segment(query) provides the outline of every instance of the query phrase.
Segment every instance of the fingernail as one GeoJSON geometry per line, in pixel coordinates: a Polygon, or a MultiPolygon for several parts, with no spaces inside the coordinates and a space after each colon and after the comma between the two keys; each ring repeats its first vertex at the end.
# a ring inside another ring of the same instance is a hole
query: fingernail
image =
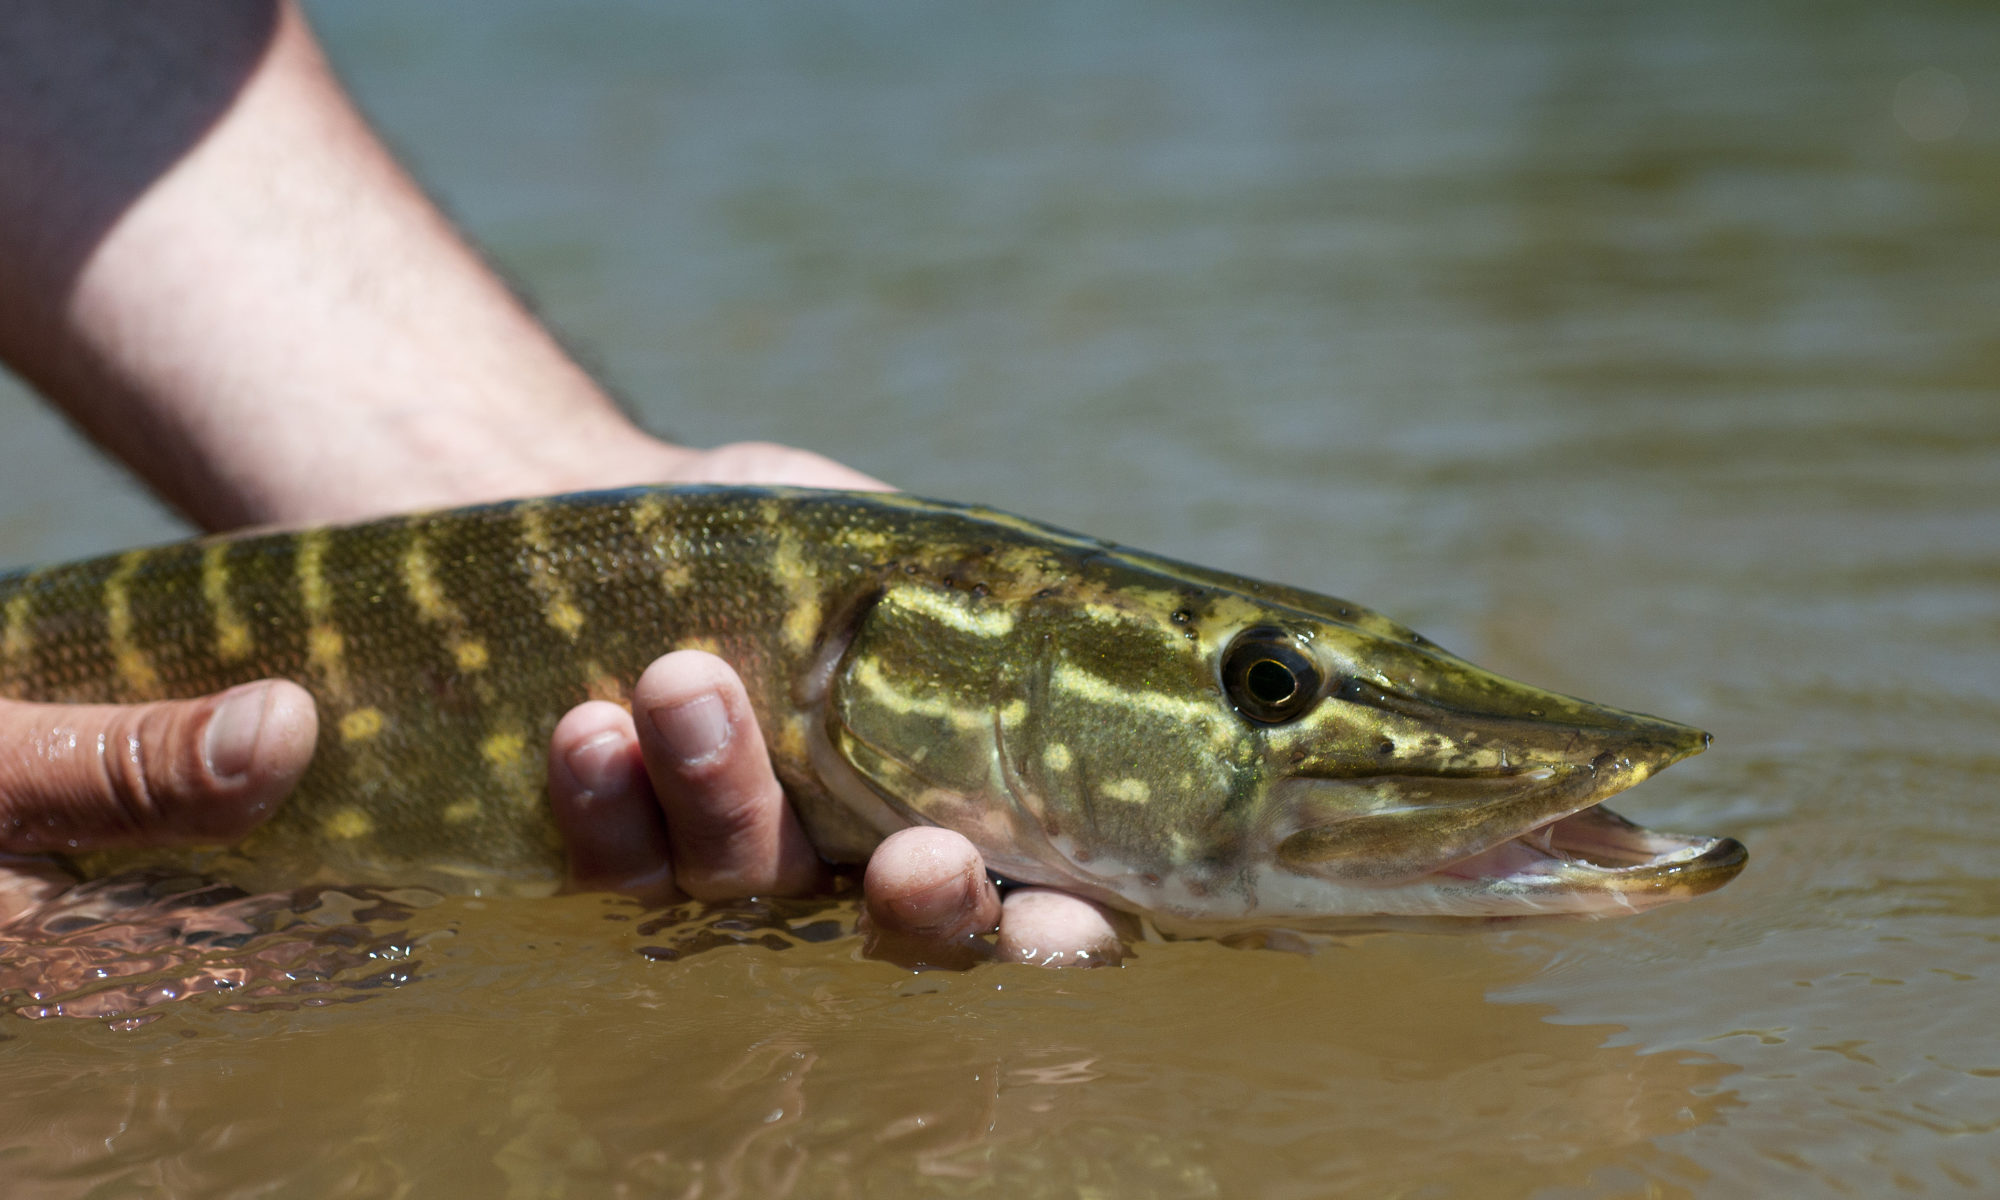
{"type": "Polygon", "coordinates": [[[626,748],[626,737],[615,730],[606,730],[572,747],[564,757],[564,763],[581,788],[592,797],[600,797],[616,791],[623,783],[622,759],[626,748]]]}
{"type": "Polygon", "coordinates": [[[238,686],[225,693],[209,718],[204,738],[204,756],[209,773],[219,781],[232,781],[247,773],[259,740],[269,705],[271,685],[266,682],[238,686]]]}
{"type": "Polygon", "coordinates": [[[669,753],[687,765],[699,765],[715,758],[727,747],[731,736],[730,724],[720,697],[712,692],[671,707],[652,710],[651,718],[669,753]]]}

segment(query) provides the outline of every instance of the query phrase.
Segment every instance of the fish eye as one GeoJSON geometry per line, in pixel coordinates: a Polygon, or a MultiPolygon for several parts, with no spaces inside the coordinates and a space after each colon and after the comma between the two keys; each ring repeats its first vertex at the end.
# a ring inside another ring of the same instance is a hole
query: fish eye
{"type": "Polygon", "coordinates": [[[1296,718],[1318,700],[1323,680],[1319,669],[1288,634],[1279,629],[1259,627],[1242,633],[1225,653],[1222,666],[1223,685],[1232,704],[1245,716],[1260,723],[1279,724],[1296,718]]]}

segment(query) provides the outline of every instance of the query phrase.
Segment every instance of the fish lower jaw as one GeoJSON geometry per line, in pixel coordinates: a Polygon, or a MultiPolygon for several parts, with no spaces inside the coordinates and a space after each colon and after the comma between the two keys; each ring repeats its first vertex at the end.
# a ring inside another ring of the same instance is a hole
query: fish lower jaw
{"type": "Polygon", "coordinates": [[[1618,916],[1711,892],[1738,874],[1748,859],[1743,846],[1731,838],[1676,835],[1649,830],[1595,804],[1417,877],[1386,885],[1342,883],[1267,862],[1220,880],[1181,871],[1147,874],[1104,855],[1082,856],[1066,835],[1051,839],[1051,848],[1069,869],[1055,870],[1044,860],[1013,877],[1074,890],[1114,906],[1146,914],[1163,933],[1208,936],[1249,929],[1334,930],[1365,927],[1375,918],[1505,918],[1539,916],[1618,916]]]}
{"type": "Polygon", "coordinates": [[[1268,863],[1239,875],[1235,886],[1211,887],[1173,873],[1160,877],[1121,873],[1103,859],[1093,862],[1095,891],[1115,905],[1145,912],[1164,933],[1207,936],[1248,929],[1288,929],[1307,932],[1365,928],[1379,918],[1492,918],[1626,915],[1715,890],[1740,871],[1748,855],[1730,838],[1681,836],[1647,830],[1597,806],[1545,824],[1482,852],[1410,880],[1381,886],[1337,882],[1268,863]]]}
{"type": "Polygon", "coordinates": [[[1433,881],[1445,891],[1489,892],[1492,909],[1516,908],[1523,913],[1573,913],[1583,915],[1614,915],[1637,911],[1712,891],[1735,876],[1748,857],[1740,844],[1729,838],[1675,835],[1646,829],[1601,806],[1594,806],[1543,825],[1469,857],[1444,866],[1418,882],[1433,881]]]}

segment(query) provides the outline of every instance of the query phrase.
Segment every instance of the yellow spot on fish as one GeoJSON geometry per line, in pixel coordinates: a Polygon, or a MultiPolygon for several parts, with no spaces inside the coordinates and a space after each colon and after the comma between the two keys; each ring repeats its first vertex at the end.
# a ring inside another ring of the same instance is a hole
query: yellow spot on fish
{"type": "Polygon", "coordinates": [[[788,717],[776,728],[771,748],[774,758],[796,762],[804,762],[809,754],[806,737],[806,723],[803,717],[793,715],[788,717]]]}
{"type": "Polygon", "coordinates": [[[590,699],[611,702],[630,708],[630,699],[626,686],[620,678],[606,673],[600,673],[592,676],[586,683],[586,693],[590,699]]]}
{"type": "Polygon", "coordinates": [[[674,649],[696,650],[724,657],[721,644],[713,637],[697,635],[678,639],[674,649]]]}
{"type": "Polygon", "coordinates": [[[442,809],[441,814],[446,822],[452,824],[463,824],[472,820],[479,816],[484,805],[476,798],[466,797],[453,802],[442,809]]]}
{"type": "Polygon", "coordinates": [[[29,623],[32,607],[31,593],[26,588],[27,581],[23,581],[23,589],[7,601],[5,612],[5,634],[0,639],[0,650],[10,665],[19,664],[33,649],[34,635],[29,623]]]}
{"type": "Polygon", "coordinates": [[[1018,725],[1026,718],[1028,711],[1027,704],[1021,700],[1017,699],[1009,702],[1000,709],[999,716],[1000,723],[1004,726],[1011,726],[1018,725]]]}
{"type": "Polygon", "coordinates": [[[786,642],[797,649],[805,649],[814,642],[821,619],[821,605],[811,570],[806,564],[801,552],[801,543],[796,535],[781,529],[770,556],[769,573],[772,579],[786,594],[790,602],[782,629],[786,642]]]}
{"type": "Polygon", "coordinates": [[[450,621],[458,618],[458,612],[449,602],[435,574],[425,541],[419,536],[413,539],[405,551],[401,563],[401,573],[406,593],[422,619],[433,623],[450,621]]]}
{"type": "Polygon", "coordinates": [[[349,742],[371,739],[379,734],[385,725],[384,714],[377,707],[369,706],[354,710],[341,718],[339,727],[342,740],[349,742]]]}
{"type": "Polygon", "coordinates": [[[142,695],[152,692],[158,686],[158,675],[149,658],[134,642],[134,626],[129,593],[130,584],[149,554],[145,551],[132,551],[122,556],[117,567],[105,581],[104,599],[107,622],[107,636],[119,676],[130,692],[142,695]]]}
{"type": "Polygon", "coordinates": [[[575,638],[585,622],[584,614],[575,604],[564,598],[554,598],[549,601],[545,614],[549,624],[563,633],[571,639],[575,638]]]}
{"type": "Polygon", "coordinates": [[[489,665],[489,653],[484,643],[474,638],[456,638],[451,641],[451,649],[456,665],[460,671],[468,673],[480,671],[489,665]]]}
{"type": "Polygon", "coordinates": [[[481,744],[481,756],[491,765],[497,768],[505,768],[517,766],[521,763],[526,749],[526,742],[524,736],[514,732],[501,732],[489,736],[481,744]]]}
{"type": "Polygon", "coordinates": [[[641,539],[651,544],[660,561],[660,580],[663,591],[670,595],[685,591],[693,583],[693,571],[680,557],[687,552],[681,540],[663,527],[666,517],[665,502],[659,495],[650,493],[643,496],[634,503],[631,514],[634,529],[641,539]]]}
{"type": "MultiPolygon", "coordinates": [[[[903,690],[885,674],[880,665],[873,661],[863,661],[853,669],[852,679],[885,708],[900,714],[947,721],[956,728],[967,730],[989,727],[990,718],[977,710],[956,705],[946,698],[911,694],[903,690]]],[[[920,743],[911,750],[912,761],[920,761],[929,748],[920,743]]]]}
{"type": "Polygon", "coordinates": [[[789,610],[783,624],[783,634],[787,642],[795,648],[802,650],[811,646],[819,629],[821,618],[821,606],[817,596],[810,595],[797,600],[789,610]]]}
{"type": "Polygon", "coordinates": [[[686,563],[674,558],[665,558],[660,569],[660,581],[663,592],[669,595],[675,595],[686,592],[694,583],[694,570],[686,563]]]}
{"type": "Polygon", "coordinates": [[[462,612],[450,601],[437,577],[420,524],[401,558],[401,574],[406,594],[424,622],[445,626],[444,642],[458,671],[465,675],[484,671],[490,664],[490,653],[483,641],[466,633],[466,620],[462,612]]]}
{"type": "Polygon", "coordinates": [[[225,623],[218,619],[217,639],[216,648],[219,657],[226,661],[236,661],[248,656],[252,647],[252,637],[249,627],[241,621],[225,623]]]}
{"type": "Polygon", "coordinates": [[[1205,727],[1213,734],[1220,714],[1214,706],[1192,699],[1165,693],[1120,687],[1067,660],[1060,660],[1051,671],[1050,682],[1053,687],[1083,700],[1112,708],[1145,711],[1182,722],[1205,727]]]}
{"type": "Polygon", "coordinates": [[[647,493],[639,498],[634,504],[630,514],[635,532],[643,538],[650,538],[663,522],[665,517],[665,505],[663,500],[657,493],[647,493]]]}
{"type": "Polygon", "coordinates": [[[327,530],[308,530],[298,536],[295,564],[302,606],[310,623],[305,637],[308,663],[319,672],[330,692],[337,697],[347,692],[343,661],[344,639],[328,618],[331,602],[331,589],[324,575],[324,557],[327,547],[327,530]]]}
{"type": "Polygon", "coordinates": [[[1111,781],[1102,785],[1100,790],[1103,795],[1111,799],[1133,804],[1146,804],[1151,798],[1150,786],[1144,781],[1134,778],[1125,778],[1111,781]]]}
{"type": "Polygon", "coordinates": [[[307,632],[307,649],[309,661],[321,671],[330,674],[338,670],[345,648],[344,639],[340,632],[330,624],[322,622],[313,625],[307,632]]]}
{"type": "Polygon", "coordinates": [[[860,551],[878,556],[883,554],[890,548],[891,542],[889,537],[879,530],[854,528],[846,531],[841,539],[847,544],[860,551]]]}
{"type": "Polygon", "coordinates": [[[158,685],[158,675],[147,656],[141,651],[129,647],[116,651],[116,668],[122,680],[133,693],[143,695],[151,692],[158,685]]]}
{"type": "Polygon", "coordinates": [[[374,822],[370,816],[356,807],[348,806],[333,811],[322,821],[322,831],[327,837],[342,840],[353,840],[365,837],[374,832],[374,822]]]}
{"type": "Polygon", "coordinates": [[[1054,742],[1045,748],[1042,756],[1044,764],[1051,770],[1060,772],[1069,769],[1073,761],[1072,754],[1066,745],[1054,742]]]}
{"type": "Polygon", "coordinates": [[[295,569],[299,581],[302,606],[309,617],[318,618],[327,611],[331,603],[331,590],[324,573],[324,558],[327,547],[327,531],[322,529],[304,531],[298,536],[295,569]]]}
{"type": "Polygon", "coordinates": [[[235,608],[228,591],[228,574],[226,559],[229,547],[226,543],[217,542],[206,547],[203,552],[201,567],[201,580],[203,595],[212,615],[215,637],[215,650],[218,657],[227,662],[233,662],[248,656],[252,648],[253,638],[250,628],[235,608]]]}
{"type": "Polygon", "coordinates": [[[567,584],[558,572],[558,558],[549,529],[545,501],[527,501],[517,508],[523,543],[527,549],[529,561],[527,575],[530,586],[542,602],[544,618],[550,626],[574,642],[585,622],[584,614],[576,604],[567,584]]]}
{"type": "Polygon", "coordinates": [[[928,590],[903,590],[896,592],[885,602],[899,608],[921,614],[959,632],[979,637],[997,638],[1011,635],[1017,620],[1012,612],[1003,608],[974,608],[970,599],[960,598],[957,594],[928,590]]]}

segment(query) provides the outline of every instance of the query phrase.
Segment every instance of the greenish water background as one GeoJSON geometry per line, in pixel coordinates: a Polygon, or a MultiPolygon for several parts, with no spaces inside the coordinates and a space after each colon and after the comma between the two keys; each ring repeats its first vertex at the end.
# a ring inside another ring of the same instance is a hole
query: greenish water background
{"type": "MultiPolygon", "coordinates": [[[[2000,1181],[2000,821],[2000,16],[1973,5],[977,4],[313,4],[335,62],[400,152],[591,365],[654,426],[698,444],[758,436],[813,447],[915,491],[984,502],[1190,559],[1354,596],[1504,674],[1708,727],[1718,743],[1618,805],[1646,824],[1742,837],[1752,867],[1716,897],[1630,921],[1370,937],[1313,956],[1151,944],[1123,971],[916,976],[856,960],[851,940],[650,960],[631,912],[592,898],[525,906],[449,901],[388,924],[418,946],[414,983],[249,1014],[191,1000],[136,1028],[92,1020],[0,1020],[14,1101],[0,1102],[0,1169],[29,1193],[684,1195],[1987,1195],[2000,1181]]],[[[0,401],[0,561],[68,558],[176,535],[178,527],[23,398],[0,401]]]]}

